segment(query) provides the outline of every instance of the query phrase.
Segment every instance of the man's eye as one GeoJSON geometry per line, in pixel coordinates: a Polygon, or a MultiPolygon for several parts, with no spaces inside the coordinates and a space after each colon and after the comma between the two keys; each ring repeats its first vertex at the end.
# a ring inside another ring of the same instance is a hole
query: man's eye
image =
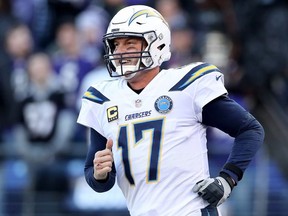
{"type": "Polygon", "coordinates": [[[134,45],[136,43],[134,41],[130,41],[129,40],[128,45],[134,45]]]}

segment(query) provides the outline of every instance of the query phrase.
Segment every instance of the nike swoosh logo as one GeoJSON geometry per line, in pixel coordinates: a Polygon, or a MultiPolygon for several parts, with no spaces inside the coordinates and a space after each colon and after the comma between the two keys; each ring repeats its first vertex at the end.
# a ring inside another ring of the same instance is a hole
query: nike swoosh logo
{"type": "Polygon", "coordinates": [[[220,76],[216,76],[216,81],[218,81],[222,75],[218,75],[220,76]]]}

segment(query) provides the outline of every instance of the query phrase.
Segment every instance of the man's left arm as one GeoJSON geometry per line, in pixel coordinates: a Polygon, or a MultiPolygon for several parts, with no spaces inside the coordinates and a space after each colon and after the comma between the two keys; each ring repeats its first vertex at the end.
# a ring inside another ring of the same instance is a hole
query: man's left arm
{"type": "Polygon", "coordinates": [[[215,127],[235,138],[232,150],[226,163],[220,172],[218,177],[206,179],[199,182],[193,187],[193,191],[196,192],[211,204],[215,206],[218,206],[228,198],[234,186],[241,180],[246,169],[262,144],[264,140],[264,130],[261,124],[247,111],[237,103],[225,95],[223,95],[210,102],[203,107],[202,116],[202,123],[208,126],[215,127]]]}

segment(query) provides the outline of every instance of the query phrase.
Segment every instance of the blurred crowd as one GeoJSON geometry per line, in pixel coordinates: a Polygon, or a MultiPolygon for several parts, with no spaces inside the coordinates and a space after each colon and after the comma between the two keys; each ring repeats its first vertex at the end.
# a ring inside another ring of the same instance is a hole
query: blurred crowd
{"type": "MultiPolygon", "coordinates": [[[[82,163],[86,150],[86,130],[75,123],[79,111],[81,96],[91,83],[104,79],[110,79],[102,58],[103,54],[102,37],[110,20],[120,8],[133,4],[144,4],[155,7],[169,23],[172,34],[172,59],[163,66],[163,68],[176,67],[198,61],[206,61],[215,65],[221,69],[225,76],[226,85],[232,97],[248,109],[253,111],[258,95],[265,91],[271,92],[284,110],[288,105],[288,39],[288,3],[284,0],[160,0],[4,0],[0,0],[0,157],[2,173],[2,185],[6,185],[1,199],[8,203],[18,203],[24,200],[27,188],[32,187],[36,191],[59,191],[59,201],[71,191],[71,176],[82,176],[82,163]],[[27,172],[29,177],[28,182],[15,183],[20,171],[27,172]],[[69,169],[72,160],[79,171],[74,167],[69,169]],[[12,170],[17,166],[16,175],[12,170]]],[[[23,211],[23,206],[12,206],[8,205],[1,210],[9,215],[18,215],[19,211],[23,211]]]]}

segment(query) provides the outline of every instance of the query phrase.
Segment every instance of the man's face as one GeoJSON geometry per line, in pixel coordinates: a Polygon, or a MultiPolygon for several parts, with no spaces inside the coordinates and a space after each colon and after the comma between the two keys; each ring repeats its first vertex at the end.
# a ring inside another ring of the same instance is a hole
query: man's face
{"type": "MultiPolygon", "coordinates": [[[[123,65],[135,65],[137,64],[140,57],[141,57],[141,53],[140,52],[146,47],[143,47],[144,43],[142,38],[132,37],[129,37],[125,38],[118,38],[114,39],[113,46],[114,44],[114,49],[113,54],[122,54],[122,56],[119,55],[119,60],[115,60],[116,65],[119,66],[122,64],[123,65]]],[[[117,57],[118,59],[118,56],[116,56],[117,57]]]]}

